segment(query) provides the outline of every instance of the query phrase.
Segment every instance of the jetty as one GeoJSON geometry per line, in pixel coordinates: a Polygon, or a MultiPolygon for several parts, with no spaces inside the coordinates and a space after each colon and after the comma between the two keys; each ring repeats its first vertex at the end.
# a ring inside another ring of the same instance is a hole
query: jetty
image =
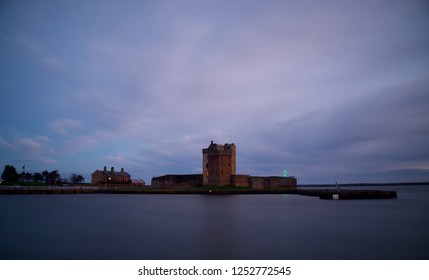
{"type": "Polygon", "coordinates": [[[297,190],[300,194],[310,196],[316,196],[321,199],[330,200],[339,200],[362,199],[390,199],[398,197],[396,191],[371,190],[359,190],[353,189],[347,190],[341,189],[343,190],[333,190],[327,189],[317,190],[310,190],[297,190]]]}

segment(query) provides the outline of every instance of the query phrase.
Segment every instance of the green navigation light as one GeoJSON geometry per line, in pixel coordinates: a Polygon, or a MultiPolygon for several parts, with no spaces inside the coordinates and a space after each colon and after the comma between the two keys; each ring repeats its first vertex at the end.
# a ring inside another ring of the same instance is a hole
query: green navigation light
{"type": "Polygon", "coordinates": [[[283,176],[286,177],[287,177],[287,172],[285,168],[283,171],[283,176]]]}

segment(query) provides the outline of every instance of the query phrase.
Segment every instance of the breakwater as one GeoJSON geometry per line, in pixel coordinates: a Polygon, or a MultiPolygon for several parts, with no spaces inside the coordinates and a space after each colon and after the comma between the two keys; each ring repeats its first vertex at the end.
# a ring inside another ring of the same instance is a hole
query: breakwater
{"type": "Polygon", "coordinates": [[[6,187],[1,187],[0,194],[88,194],[174,194],[194,194],[217,195],[250,194],[283,194],[300,195],[318,197],[321,199],[344,200],[353,199],[386,199],[397,198],[397,191],[367,190],[360,190],[352,189],[348,190],[316,189],[289,189],[285,188],[267,189],[233,188],[210,188],[206,187],[187,189],[173,189],[141,188],[116,188],[94,187],[6,187]]]}
{"type": "Polygon", "coordinates": [[[322,199],[342,200],[355,199],[386,199],[397,198],[397,194],[396,191],[369,190],[310,190],[300,190],[303,192],[299,194],[310,196],[316,196],[322,199]]]}

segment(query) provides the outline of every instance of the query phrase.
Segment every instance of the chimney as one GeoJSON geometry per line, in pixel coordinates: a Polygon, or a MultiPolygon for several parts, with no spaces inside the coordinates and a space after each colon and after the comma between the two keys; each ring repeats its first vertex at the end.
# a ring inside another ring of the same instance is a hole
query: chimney
{"type": "Polygon", "coordinates": [[[111,167],[111,172],[114,172],[114,167],[111,167]]]}
{"type": "Polygon", "coordinates": [[[121,168],[121,173],[124,173],[124,168],[121,168]]]}
{"type": "Polygon", "coordinates": [[[107,171],[107,167],[105,165],[104,167],[104,171],[106,172],[107,171]]]}
{"type": "Polygon", "coordinates": [[[213,140],[211,140],[211,145],[213,145],[213,140]]]}

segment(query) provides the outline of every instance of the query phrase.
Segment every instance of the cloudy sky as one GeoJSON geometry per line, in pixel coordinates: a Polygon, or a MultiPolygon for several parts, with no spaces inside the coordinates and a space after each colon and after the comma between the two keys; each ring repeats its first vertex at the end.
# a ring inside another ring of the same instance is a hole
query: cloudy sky
{"type": "Polygon", "coordinates": [[[0,2],[0,165],[13,164],[19,172],[24,164],[28,172],[58,169],[65,178],[75,171],[90,181],[90,173],[105,166],[124,167],[135,178],[142,178],[148,183],[152,177],[166,174],[201,173],[202,150],[213,141],[219,143],[234,142],[237,146],[237,172],[242,174],[282,176],[284,168],[302,183],[429,181],[429,2],[416,0],[388,1],[286,1],[221,1],[14,1],[0,2]]]}

